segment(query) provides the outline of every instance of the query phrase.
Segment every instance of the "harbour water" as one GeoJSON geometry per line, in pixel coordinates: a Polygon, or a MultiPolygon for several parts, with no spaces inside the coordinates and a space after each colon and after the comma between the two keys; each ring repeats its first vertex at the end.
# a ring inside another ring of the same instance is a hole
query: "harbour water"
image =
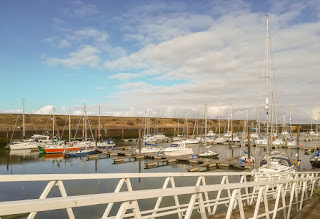
{"type": "MultiPolygon", "coordinates": [[[[191,165],[184,163],[180,163],[148,169],[145,168],[145,163],[152,160],[144,159],[144,160],[114,164],[112,158],[93,160],[89,160],[85,157],[77,158],[65,158],[60,155],[45,155],[41,154],[37,151],[24,151],[22,150],[10,151],[6,149],[1,149],[0,154],[0,174],[60,174],[83,173],[133,173],[164,172],[187,172],[187,168],[191,165]]],[[[0,183],[0,201],[8,201],[26,199],[38,199],[48,182],[16,182],[14,183],[0,183]]],[[[112,192],[114,191],[119,180],[92,180],[70,181],[64,182],[68,196],[112,192]]],[[[212,145],[209,149],[219,153],[219,160],[223,160],[229,158],[238,156],[244,151],[239,147],[231,147],[228,145],[212,145]]],[[[104,211],[105,206],[93,206],[91,207],[73,209],[77,218],[100,218],[104,211]]],[[[309,158],[313,155],[305,155],[303,150],[279,148],[288,158],[296,158],[297,152],[301,161],[301,170],[311,169],[309,158]]],[[[146,188],[161,188],[165,179],[141,179],[138,178],[131,181],[134,190],[146,188]]],[[[66,218],[67,214],[65,210],[40,213],[36,216],[39,218],[66,218]]],[[[265,147],[252,147],[251,152],[256,158],[258,164],[266,153],[265,147]]],[[[197,179],[191,177],[187,180],[176,180],[176,186],[195,185],[197,179]]],[[[56,197],[60,196],[59,190],[55,187],[49,194],[48,197],[56,197]]],[[[154,206],[155,200],[149,202],[141,203],[142,207],[154,206]]],[[[319,142],[311,141],[313,142],[303,142],[303,146],[307,146],[312,147],[319,142]]],[[[204,149],[197,145],[191,145],[195,153],[204,149]]],[[[241,171],[236,169],[217,169],[211,171],[241,171]]],[[[162,143],[160,147],[167,147],[170,143],[162,143]]],[[[116,142],[117,145],[128,145],[128,143],[116,142]]],[[[214,178],[214,183],[219,183],[219,179],[214,178]]],[[[131,143],[133,148],[137,143],[131,143]]],[[[208,184],[213,183],[209,179],[208,184]]],[[[182,196],[180,202],[184,202],[182,196]]],[[[168,200],[169,203],[174,200],[168,200]]]]}

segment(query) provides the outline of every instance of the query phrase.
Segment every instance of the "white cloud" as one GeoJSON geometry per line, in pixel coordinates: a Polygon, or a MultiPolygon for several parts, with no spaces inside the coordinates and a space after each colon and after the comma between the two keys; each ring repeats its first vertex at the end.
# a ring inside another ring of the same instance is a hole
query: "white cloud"
{"type": "Polygon", "coordinates": [[[145,82],[136,82],[134,83],[128,83],[120,85],[119,84],[119,88],[124,89],[138,89],[136,88],[146,89],[144,88],[151,86],[145,82]]]}
{"type": "MultiPolygon", "coordinates": [[[[150,74],[148,80],[170,80],[174,79],[178,80],[185,79],[189,82],[185,84],[166,86],[149,86],[147,90],[137,85],[133,90],[120,92],[114,97],[124,103],[135,106],[137,110],[149,106],[157,106],[169,114],[175,111],[182,112],[188,110],[193,112],[206,103],[216,105],[221,102],[225,105],[234,104],[235,115],[244,118],[246,107],[250,110],[249,114],[250,118],[256,110],[257,105],[264,102],[265,94],[265,79],[258,78],[265,72],[264,61],[266,20],[263,13],[241,13],[237,15],[225,15],[215,20],[210,28],[204,31],[184,35],[152,45],[147,45],[139,51],[112,61],[106,61],[104,65],[106,69],[123,71],[134,70],[134,77],[144,77],[148,71],[154,71],[155,75],[150,74]]],[[[305,114],[298,118],[305,118],[310,115],[311,107],[306,114],[302,106],[313,101],[314,97],[305,94],[313,93],[320,81],[316,76],[320,67],[319,58],[320,43],[319,42],[320,22],[304,23],[292,23],[292,19],[300,13],[298,7],[294,7],[283,14],[277,15],[269,14],[272,52],[271,61],[271,75],[275,74],[278,76],[270,81],[270,90],[274,91],[275,103],[281,103],[279,111],[288,114],[288,106],[300,102],[294,108],[296,115],[305,114]],[[285,17],[286,23],[281,19],[285,17]]],[[[115,74],[113,78],[124,78],[129,81],[133,74],[115,74]]],[[[132,84],[129,83],[119,87],[125,89],[132,84]]],[[[216,107],[213,113],[217,114],[216,107]]]]}
{"type": "Polygon", "coordinates": [[[136,74],[128,73],[118,73],[116,74],[111,76],[108,78],[113,79],[124,80],[128,80],[132,78],[136,77],[136,74]]]}
{"type": "Polygon", "coordinates": [[[100,59],[99,55],[100,53],[99,49],[96,48],[92,46],[86,45],[78,50],[78,51],[70,53],[68,57],[64,59],[52,58],[47,58],[46,61],[48,64],[59,65],[64,65],[70,67],[75,68],[83,66],[89,66],[93,68],[97,68],[99,65],[100,59]]]}
{"type": "Polygon", "coordinates": [[[99,12],[96,6],[92,4],[81,2],[83,1],[75,0],[77,1],[72,1],[70,2],[70,6],[63,9],[63,11],[66,16],[77,17],[85,17],[96,14],[99,12]]]}
{"type": "Polygon", "coordinates": [[[43,40],[43,41],[51,44],[52,46],[60,48],[64,48],[73,46],[77,45],[81,45],[84,43],[102,46],[106,44],[109,38],[109,34],[105,31],[89,27],[84,27],[86,28],[78,29],[74,30],[66,28],[62,30],[61,36],[55,36],[49,37],[43,40]]]}
{"type": "Polygon", "coordinates": [[[206,15],[195,14],[185,13],[173,13],[165,16],[161,15],[148,19],[142,18],[138,21],[138,25],[132,29],[133,33],[125,34],[124,37],[127,40],[135,40],[139,41],[144,44],[156,43],[172,39],[176,37],[182,36],[192,32],[206,29],[212,24],[213,20],[210,16],[206,15]]]}
{"type": "Polygon", "coordinates": [[[103,31],[92,28],[87,27],[87,28],[72,31],[72,33],[68,36],[67,37],[68,40],[72,40],[76,41],[81,42],[88,40],[92,40],[97,43],[104,43],[108,40],[109,36],[105,31],[103,31]]]}
{"type": "Polygon", "coordinates": [[[53,114],[55,111],[55,107],[51,105],[47,105],[49,106],[44,106],[37,110],[33,110],[32,113],[37,114],[53,114]]]}

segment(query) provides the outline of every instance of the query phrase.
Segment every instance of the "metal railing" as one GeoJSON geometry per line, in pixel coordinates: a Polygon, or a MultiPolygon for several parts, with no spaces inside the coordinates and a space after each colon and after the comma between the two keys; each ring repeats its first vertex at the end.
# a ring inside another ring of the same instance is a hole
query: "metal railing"
{"type": "Polygon", "coordinates": [[[0,183],[23,182],[49,181],[38,200],[34,199],[0,202],[0,216],[29,213],[28,218],[34,218],[38,212],[62,209],[66,208],[69,218],[75,218],[73,208],[105,204],[106,206],[102,218],[153,218],[171,215],[181,218],[190,218],[193,213],[204,219],[209,215],[220,214],[229,219],[233,213],[237,213],[242,218],[275,218],[281,214],[286,218],[290,218],[294,207],[295,212],[300,211],[307,200],[311,198],[314,190],[320,186],[320,172],[278,173],[263,175],[259,173],[248,172],[184,173],[171,172],[169,173],[132,173],[110,174],[62,174],[12,175],[0,175],[0,183]],[[103,180],[120,179],[113,193],[108,193],[68,196],[63,181],[76,180],[93,180],[91,179],[103,180]],[[131,181],[135,178],[157,178],[165,180],[161,188],[134,190],[131,181]],[[177,178],[196,177],[196,184],[188,186],[176,186],[177,178]],[[62,197],[46,198],[55,185],[59,188],[62,197]],[[152,199],[156,202],[150,209],[141,209],[141,201],[152,199]],[[170,207],[163,203],[163,197],[173,197],[174,202],[170,207]],[[207,178],[217,178],[220,183],[207,184],[207,178]],[[234,181],[235,177],[238,182],[230,182],[230,176],[234,181]],[[227,210],[223,212],[218,212],[218,208],[227,210]],[[185,203],[181,203],[182,195],[185,203]],[[115,207],[116,202],[121,207],[115,207]],[[252,206],[250,211],[246,206],[252,206]]]}

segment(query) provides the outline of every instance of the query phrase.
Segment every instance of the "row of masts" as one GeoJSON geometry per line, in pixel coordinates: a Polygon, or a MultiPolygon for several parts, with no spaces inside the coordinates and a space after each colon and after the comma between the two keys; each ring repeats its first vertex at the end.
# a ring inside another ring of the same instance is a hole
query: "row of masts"
{"type": "MultiPolygon", "coordinates": [[[[266,121],[267,127],[266,132],[271,132],[272,134],[270,137],[278,133],[279,120],[278,119],[278,105],[273,103],[274,101],[273,94],[272,92],[271,105],[271,114],[270,127],[269,124],[269,120],[268,115],[266,121]],[[275,113],[273,112],[275,107],[275,113]]],[[[145,111],[145,116],[144,121],[145,129],[144,135],[147,135],[151,134],[151,119],[150,112],[145,111]]],[[[88,117],[86,107],[84,103],[83,128],[83,135],[84,139],[87,139],[87,127],[88,117]]],[[[256,125],[255,129],[256,129],[257,134],[261,135],[261,124],[262,124],[260,116],[261,107],[259,105],[257,109],[256,125]]],[[[208,108],[205,104],[204,119],[204,133],[208,133],[208,108]]],[[[232,123],[233,119],[232,118],[232,104],[228,116],[228,125],[227,132],[231,132],[233,126],[232,123]]],[[[188,113],[185,113],[185,119],[183,129],[183,133],[189,134],[188,113]]],[[[292,133],[292,128],[291,106],[289,106],[289,118],[288,131],[291,137],[292,133]]],[[[154,129],[157,134],[159,131],[159,122],[158,111],[156,111],[155,123],[155,127],[154,129]]],[[[99,105],[98,120],[98,139],[101,138],[100,106],[99,105]]],[[[199,123],[199,113],[197,113],[197,117],[194,125],[194,129],[193,136],[195,133],[195,128],[197,136],[199,133],[198,129],[199,123]]],[[[23,137],[25,137],[25,101],[23,98],[23,133],[23,137]]],[[[218,127],[218,131],[219,137],[221,134],[221,111],[219,106],[218,115],[218,121],[219,119],[218,127]]],[[[55,111],[53,108],[52,125],[53,127],[52,136],[55,136],[55,111]]],[[[69,141],[71,141],[71,112],[69,109],[69,141]]],[[[286,117],[284,114],[283,119],[282,131],[286,131],[286,125],[285,121],[286,117]]],[[[180,132],[180,127],[179,116],[178,119],[178,135],[180,132]]],[[[245,119],[248,121],[248,111],[245,119]]],[[[312,122],[311,124],[311,132],[312,130],[312,122]]]]}

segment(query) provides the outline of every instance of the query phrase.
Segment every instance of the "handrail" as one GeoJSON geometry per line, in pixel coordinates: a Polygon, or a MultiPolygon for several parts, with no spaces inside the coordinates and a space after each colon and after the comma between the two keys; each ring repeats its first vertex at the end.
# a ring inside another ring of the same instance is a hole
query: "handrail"
{"type": "MultiPolygon", "coordinates": [[[[193,173],[185,172],[164,172],[160,173],[102,173],[96,174],[98,173],[86,174],[38,174],[16,175],[0,175],[0,182],[11,182],[40,181],[63,180],[74,180],[97,179],[109,179],[130,178],[142,178],[165,177],[195,177],[204,176],[208,177],[213,176],[248,176],[263,175],[266,173],[252,172],[217,172],[213,173],[209,172],[197,172],[193,173]]],[[[314,172],[311,171],[307,172],[297,172],[288,174],[288,173],[283,172],[268,173],[268,175],[291,175],[314,174],[320,174],[320,172],[314,172]]]]}
{"type": "Polygon", "coordinates": [[[218,206],[228,206],[228,210],[225,217],[230,219],[233,209],[238,208],[243,219],[246,216],[243,206],[244,202],[248,205],[255,205],[253,218],[263,217],[267,215],[272,215],[274,219],[279,211],[283,211],[289,217],[291,213],[291,209],[295,206],[297,211],[301,210],[304,203],[312,196],[314,189],[320,186],[320,172],[311,172],[281,173],[269,173],[271,174],[252,172],[217,172],[213,173],[209,172],[193,173],[178,172],[156,173],[116,173],[94,174],[43,174],[21,175],[0,175],[0,182],[16,182],[49,181],[46,187],[43,191],[39,199],[32,199],[13,201],[6,201],[0,202],[0,217],[6,215],[30,213],[28,219],[33,219],[37,212],[61,209],[66,209],[68,213],[69,218],[75,218],[72,208],[104,204],[106,208],[102,218],[109,218],[114,203],[120,203],[121,205],[117,212],[116,218],[130,217],[141,218],[153,218],[176,214],[180,219],[185,218],[189,218],[194,210],[199,210],[202,218],[206,218],[206,215],[215,214],[218,206]],[[92,179],[120,179],[114,192],[108,193],[67,196],[63,181],[72,180],[89,180],[92,179]],[[137,178],[166,178],[162,188],[134,190],[129,179],[137,178]],[[188,186],[176,186],[174,177],[198,177],[196,185],[188,186]],[[157,199],[157,202],[153,208],[140,211],[139,200],[157,199]],[[163,208],[160,204],[163,197],[171,197],[175,198],[175,204],[163,208]],[[46,198],[54,185],[58,186],[62,197],[46,198]],[[222,177],[220,183],[206,185],[206,177],[222,177]],[[189,204],[180,204],[178,197],[186,195],[190,197],[189,204]],[[269,200],[275,200],[275,207],[269,210],[268,204],[269,200]],[[239,176],[236,182],[229,182],[229,176],[239,176]],[[260,203],[263,203],[265,212],[259,213],[260,203]],[[120,191],[125,184],[127,187],[127,191],[120,191]],[[254,176],[252,181],[247,180],[247,176],[254,176]],[[127,213],[128,208],[134,211],[132,213],[127,213]],[[261,175],[267,180],[259,180],[261,175]],[[226,192],[226,196],[222,196],[222,192],[226,192]],[[285,199],[289,197],[289,204],[285,199]],[[282,206],[278,205],[282,202],[282,206]],[[168,186],[170,182],[171,187],[168,186]]]}
{"type": "MultiPolygon", "coordinates": [[[[83,195],[42,199],[36,199],[16,201],[0,202],[0,216],[11,214],[16,214],[27,213],[35,211],[43,211],[86,206],[111,203],[147,199],[177,195],[181,195],[208,192],[231,189],[239,189],[257,186],[269,186],[288,183],[307,181],[309,179],[303,178],[297,179],[288,179],[273,181],[253,182],[224,184],[200,186],[193,186],[170,188],[165,189],[167,190],[159,189],[154,189],[142,190],[127,192],[99,194],[83,195]]],[[[319,180],[320,176],[312,179],[315,180],[319,180]]]]}

